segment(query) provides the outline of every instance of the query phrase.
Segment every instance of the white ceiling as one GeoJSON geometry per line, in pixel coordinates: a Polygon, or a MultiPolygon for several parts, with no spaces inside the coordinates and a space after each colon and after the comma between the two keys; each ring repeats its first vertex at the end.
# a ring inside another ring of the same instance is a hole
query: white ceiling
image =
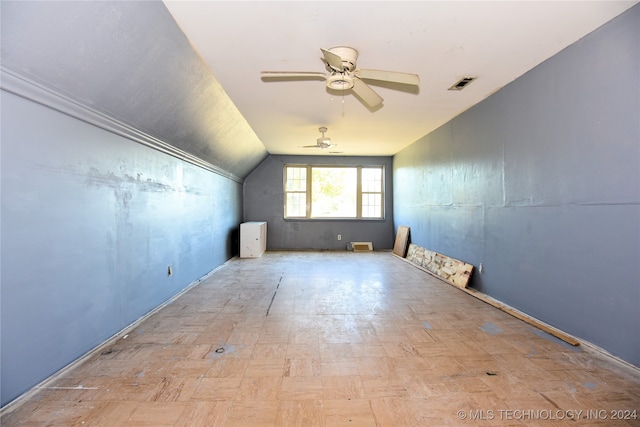
{"type": "Polygon", "coordinates": [[[537,65],[632,6],[636,1],[350,1],[164,1],[167,7],[194,47],[271,154],[325,155],[334,150],[344,155],[392,155],[487,97],[537,65]],[[350,93],[343,95],[328,92],[323,81],[262,81],[260,72],[264,70],[325,72],[320,49],[343,45],[359,50],[358,67],[417,73],[421,80],[419,89],[370,84],[384,99],[382,107],[372,111],[350,93]],[[320,125],[328,127],[327,134],[337,146],[327,150],[298,148],[303,145],[315,144],[320,125]],[[450,86],[466,74],[479,77],[462,91],[448,91],[450,86]]]}

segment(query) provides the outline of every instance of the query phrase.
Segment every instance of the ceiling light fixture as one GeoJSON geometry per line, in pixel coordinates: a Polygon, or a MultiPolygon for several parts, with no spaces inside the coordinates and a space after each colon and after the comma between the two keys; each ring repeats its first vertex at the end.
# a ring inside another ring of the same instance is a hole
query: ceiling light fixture
{"type": "Polygon", "coordinates": [[[353,88],[354,84],[354,80],[349,74],[345,73],[336,73],[336,74],[329,76],[326,83],[327,87],[331,89],[338,90],[347,90],[353,88]]]}

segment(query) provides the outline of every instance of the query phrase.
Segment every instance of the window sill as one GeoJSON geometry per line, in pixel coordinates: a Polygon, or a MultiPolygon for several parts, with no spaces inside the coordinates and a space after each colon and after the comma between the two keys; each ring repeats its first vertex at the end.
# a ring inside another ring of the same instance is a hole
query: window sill
{"type": "Polygon", "coordinates": [[[387,218],[282,218],[286,222],[344,222],[346,221],[351,222],[355,221],[370,222],[372,221],[377,222],[384,222],[387,218]]]}

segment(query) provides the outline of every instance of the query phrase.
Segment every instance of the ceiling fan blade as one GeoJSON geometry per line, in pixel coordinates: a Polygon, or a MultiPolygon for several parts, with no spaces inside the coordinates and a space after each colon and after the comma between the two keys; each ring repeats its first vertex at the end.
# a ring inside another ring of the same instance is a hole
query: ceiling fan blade
{"type": "Polygon", "coordinates": [[[352,89],[355,94],[371,107],[375,107],[379,105],[383,102],[383,98],[381,97],[372,89],[365,83],[359,79],[355,78],[354,81],[354,85],[352,89]]]}
{"type": "Polygon", "coordinates": [[[326,80],[326,74],[321,72],[311,72],[289,71],[261,71],[262,78],[298,78],[315,79],[319,79],[326,80]]]}
{"type": "Polygon", "coordinates": [[[343,71],[344,67],[342,60],[340,56],[326,49],[321,48],[324,58],[326,63],[328,63],[330,67],[338,71],[343,71]]]}
{"type": "Polygon", "coordinates": [[[366,69],[355,69],[355,74],[358,78],[392,82],[413,85],[419,85],[420,80],[418,75],[409,73],[382,70],[366,69]]]}
{"type": "Polygon", "coordinates": [[[299,148],[321,148],[320,146],[316,144],[316,145],[299,146],[299,148]]]}

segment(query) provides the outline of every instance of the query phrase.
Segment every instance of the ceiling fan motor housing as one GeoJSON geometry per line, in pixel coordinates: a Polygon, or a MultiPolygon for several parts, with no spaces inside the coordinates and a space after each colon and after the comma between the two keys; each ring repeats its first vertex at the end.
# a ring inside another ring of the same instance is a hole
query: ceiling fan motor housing
{"type": "Polygon", "coordinates": [[[331,52],[339,56],[342,60],[343,70],[334,70],[340,72],[346,71],[351,72],[355,71],[358,54],[358,51],[354,48],[343,46],[339,46],[328,49],[331,52]]]}

